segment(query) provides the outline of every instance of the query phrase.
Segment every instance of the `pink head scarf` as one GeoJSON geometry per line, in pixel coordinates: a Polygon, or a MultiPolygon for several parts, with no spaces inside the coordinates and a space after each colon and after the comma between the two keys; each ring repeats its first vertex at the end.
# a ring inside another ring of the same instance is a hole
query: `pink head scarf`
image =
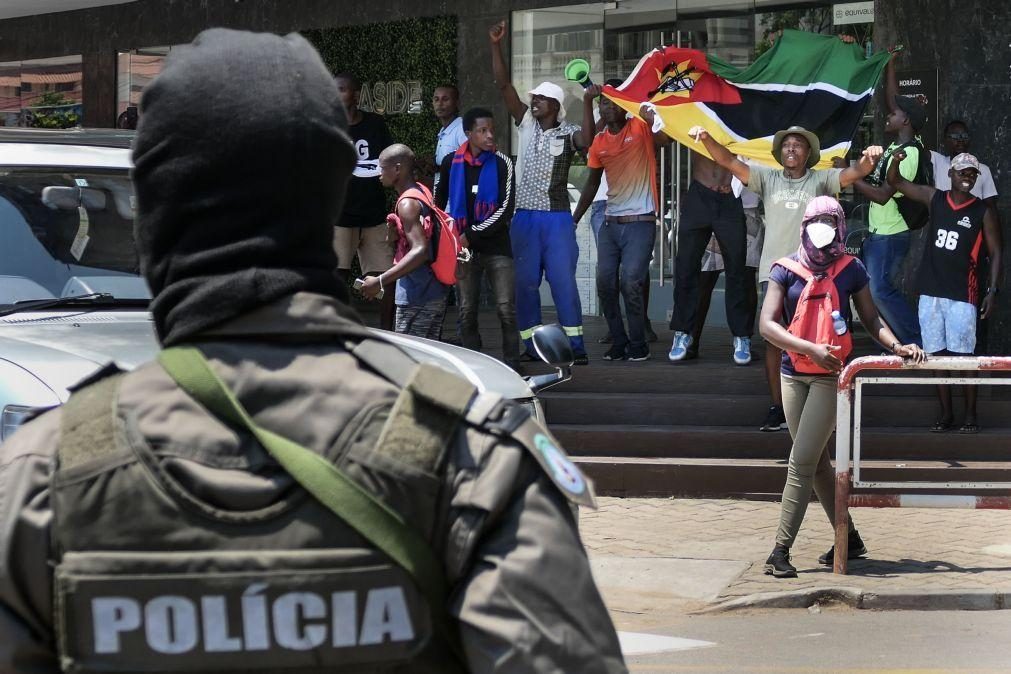
{"type": "Polygon", "coordinates": [[[801,243],[797,253],[801,263],[813,272],[823,272],[831,266],[845,252],[846,222],[843,208],[835,198],[828,196],[818,196],[811,200],[806,207],[801,226],[801,243]],[[806,226],[817,217],[826,214],[834,217],[836,224],[836,237],[831,243],[822,248],[816,248],[807,235],[806,226]]]}

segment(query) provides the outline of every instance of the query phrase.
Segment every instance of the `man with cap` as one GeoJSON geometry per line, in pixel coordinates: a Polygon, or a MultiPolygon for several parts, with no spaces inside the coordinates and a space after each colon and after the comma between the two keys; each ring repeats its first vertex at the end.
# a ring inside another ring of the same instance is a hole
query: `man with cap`
{"type": "Polygon", "coordinates": [[[501,42],[507,33],[506,22],[502,21],[489,29],[494,77],[508,110],[518,126],[519,136],[516,167],[517,183],[516,208],[510,231],[516,271],[517,324],[526,347],[522,360],[537,361],[531,350],[530,336],[542,321],[539,288],[543,277],[547,278],[562,327],[569,336],[578,364],[588,364],[583,338],[582,309],[575,278],[576,268],[579,253],[567,189],[569,168],[575,151],[587,148],[592,141],[594,129],[581,130],[580,126],[564,121],[564,90],[552,82],[543,82],[529,92],[530,104],[523,103],[511,82],[501,49],[501,42]]]}
{"type": "Polygon", "coordinates": [[[863,258],[869,274],[872,297],[880,312],[901,342],[920,344],[919,326],[915,312],[902,290],[903,267],[911,242],[910,230],[896,202],[896,190],[885,179],[888,166],[899,149],[903,149],[905,158],[899,170],[903,177],[910,181],[914,180],[920,163],[929,159],[918,135],[926,121],[926,108],[913,97],[899,96],[894,62],[897,51],[886,65],[886,97],[890,111],[885,124],[885,133],[895,133],[897,138],[886,150],[880,163],[867,180],[859,180],[854,185],[855,189],[871,201],[868,217],[868,236],[863,245],[863,258]]]}
{"type": "MultiPolygon", "coordinates": [[[[918,295],[918,320],[924,351],[931,355],[972,355],[975,349],[977,309],[981,320],[989,317],[995,305],[1002,264],[1002,241],[996,211],[971,193],[980,174],[979,161],[969,153],[958,154],[952,159],[948,175],[951,188],[948,192],[928,185],[915,184],[901,174],[907,150],[899,149],[894,156],[900,166],[893,162],[887,171],[887,181],[893,188],[929,208],[930,220],[925,229],[925,244],[915,286],[918,295]],[[983,245],[990,259],[988,287],[981,293],[980,264],[983,245]]],[[[955,426],[950,385],[938,385],[941,415],[930,430],[934,432],[947,432],[955,426]]],[[[964,386],[966,409],[959,433],[974,434],[979,432],[976,407],[977,386],[964,386]]]]}
{"type": "Polygon", "coordinates": [[[125,374],[109,366],[78,386],[66,404],[28,423],[0,448],[0,669],[3,673],[240,671],[247,672],[626,672],[616,633],[595,586],[570,503],[593,504],[589,485],[551,436],[518,405],[484,393],[443,369],[419,363],[360,321],[335,277],[332,232],[356,158],[337,88],[319,56],[304,38],[212,29],[172,51],[159,75],[145,91],[133,156],[137,209],[135,231],[140,268],[151,289],[155,331],[165,349],[156,361],[125,374]]]}
{"type": "MultiPolygon", "coordinates": [[[[865,150],[856,165],[841,169],[817,170],[813,168],[820,161],[820,143],[817,135],[799,126],[793,126],[775,133],[771,154],[783,168],[777,169],[742,161],[714,139],[701,127],[695,127],[688,132],[698,140],[716,163],[728,170],[750,190],[758,195],[764,204],[766,230],[759,270],[759,281],[764,289],[767,284],[772,264],[777,260],[793,253],[799,245],[802,216],[808,202],[818,196],[831,196],[870,173],[882,154],[881,146],[871,146],[865,150]]],[[[786,428],[779,374],[782,351],[766,341],[765,368],[772,401],[767,417],[759,430],[776,431],[786,428]]]]}

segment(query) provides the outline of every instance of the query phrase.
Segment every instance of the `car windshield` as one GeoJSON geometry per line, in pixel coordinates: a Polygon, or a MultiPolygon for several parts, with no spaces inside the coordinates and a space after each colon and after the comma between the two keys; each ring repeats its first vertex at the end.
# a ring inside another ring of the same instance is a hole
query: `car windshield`
{"type": "Polygon", "coordinates": [[[150,292],[140,275],[133,235],[133,193],[127,170],[52,168],[8,168],[0,169],[0,306],[22,302],[106,292],[117,300],[150,300],[150,292]]]}

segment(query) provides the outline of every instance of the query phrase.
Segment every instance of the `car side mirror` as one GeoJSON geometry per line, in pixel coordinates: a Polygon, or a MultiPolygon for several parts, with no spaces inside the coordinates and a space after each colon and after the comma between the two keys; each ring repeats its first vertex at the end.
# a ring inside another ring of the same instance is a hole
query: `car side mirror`
{"type": "Polygon", "coordinates": [[[556,324],[538,326],[534,331],[531,338],[537,355],[545,362],[550,365],[561,368],[570,367],[574,361],[574,355],[569,338],[561,327],[556,324]]]}
{"type": "Polygon", "coordinates": [[[534,393],[567,381],[571,378],[571,369],[574,359],[574,355],[569,338],[561,327],[556,324],[541,326],[535,329],[531,337],[536,354],[546,363],[556,368],[556,372],[549,374],[532,375],[526,378],[529,385],[534,393]]]}

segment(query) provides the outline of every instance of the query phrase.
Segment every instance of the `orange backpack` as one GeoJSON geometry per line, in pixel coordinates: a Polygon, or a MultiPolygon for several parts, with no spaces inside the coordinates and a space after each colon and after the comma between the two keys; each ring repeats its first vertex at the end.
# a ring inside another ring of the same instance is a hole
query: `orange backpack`
{"type": "MultiPolygon", "coordinates": [[[[793,317],[787,329],[790,334],[816,344],[828,344],[841,347],[835,354],[844,363],[852,350],[852,335],[848,329],[843,335],[836,334],[831,315],[833,311],[841,311],[839,293],[833,279],[855,259],[851,256],[843,255],[826,270],[824,275],[817,276],[798,261],[785,257],[775,262],[805,280],[806,284],[799,297],[793,317]]],[[[816,364],[807,355],[787,351],[796,373],[818,375],[831,373],[816,364]]]]}
{"type": "MultiPolygon", "coordinates": [[[[455,285],[457,280],[457,270],[458,258],[463,250],[456,229],[454,219],[444,211],[435,205],[430,190],[420,183],[416,188],[411,188],[402,193],[398,199],[397,206],[403,199],[412,198],[421,202],[429,209],[429,213],[422,218],[425,236],[430,242],[430,266],[436,279],[444,285],[455,285]]],[[[402,226],[396,216],[396,208],[391,216],[396,222],[402,236],[402,226]]]]}

